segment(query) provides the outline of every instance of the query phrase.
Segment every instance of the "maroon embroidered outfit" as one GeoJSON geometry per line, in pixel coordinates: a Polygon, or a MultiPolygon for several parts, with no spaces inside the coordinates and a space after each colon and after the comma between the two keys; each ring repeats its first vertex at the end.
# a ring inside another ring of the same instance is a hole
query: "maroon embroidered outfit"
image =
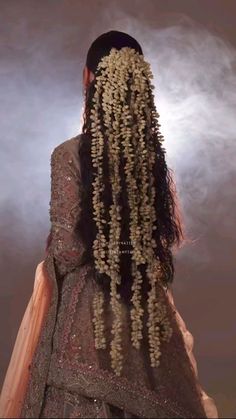
{"type": "MultiPolygon", "coordinates": [[[[99,287],[92,278],[92,268],[88,265],[81,265],[81,259],[84,249],[80,239],[75,235],[74,230],[80,211],[80,190],[81,182],[78,151],[80,135],[57,146],[52,154],[51,167],[51,197],[50,208],[51,232],[47,255],[44,262],[44,267],[53,285],[52,299],[49,309],[33,359],[28,386],[20,417],[24,418],[49,417],[56,418],[103,417],[203,418],[207,417],[203,405],[195,374],[187,353],[183,337],[176,320],[175,312],[168,299],[164,289],[160,286],[159,292],[166,304],[173,332],[170,342],[162,344],[162,352],[159,368],[151,368],[149,359],[147,330],[144,330],[144,338],[139,351],[132,347],[129,334],[130,326],[129,309],[124,304],[122,313],[127,329],[123,330],[124,366],[120,377],[116,376],[110,366],[109,344],[106,350],[95,350],[92,319],[93,315],[92,302],[95,290],[99,287]]],[[[109,304],[105,304],[105,332],[109,343],[111,339],[112,312],[109,304]]]]}

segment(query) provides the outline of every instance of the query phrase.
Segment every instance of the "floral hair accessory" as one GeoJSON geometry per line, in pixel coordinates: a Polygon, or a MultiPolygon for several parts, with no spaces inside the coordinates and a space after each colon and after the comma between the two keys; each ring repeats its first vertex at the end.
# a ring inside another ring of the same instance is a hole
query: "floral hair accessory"
{"type": "MultiPolygon", "coordinates": [[[[163,137],[158,131],[159,124],[152,91],[154,87],[150,81],[153,77],[149,64],[145,61],[143,56],[131,48],[125,47],[118,50],[113,48],[108,55],[102,58],[98,65],[95,77],[95,91],[90,112],[92,143],[91,153],[93,167],[96,175],[93,184],[93,213],[98,233],[93,243],[93,251],[96,268],[98,272],[107,274],[111,279],[110,292],[112,309],[114,314],[114,320],[112,330],[113,337],[110,352],[113,369],[117,375],[121,374],[123,357],[121,344],[122,330],[122,306],[117,288],[121,281],[119,269],[119,262],[120,252],[116,250],[120,239],[121,227],[121,208],[117,201],[121,190],[121,170],[124,170],[126,186],[130,211],[130,241],[134,243],[132,255],[132,308],[130,313],[132,322],[131,338],[132,344],[136,349],[140,349],[140,342],[142,338],[142,320],[144,312],[141,303],[141,295],[142,275],[139,268],[141,264],[147,264],[146,272],[149,279],[151,288],[148,294],[148,331],[151,366],[158,367],[161,353],[160,348],[160,340],[168,341],[172,334],[165,307],[157,293],[157,282],[162,276],[161,263],[157,260],[153,250],[156,244],[152,237],[153,230],[155,229],[156,213],[154,205],[155,194],[154,181],[152,171],[155,160],[155,152],[152,142],[148,140],[154,132],[158,132],[157,141],[163,141],[163,137]],[[105,142],[108,152],[110,177],[113,201],[109,209],[110,221],[109,239],[107,241],[104,230],[106,222],[104,215],[105,210],[101,195],[104,189],[103,178],[103,159],[105,142]],[[121,159],[125,161],[125,165],[121,166],[121,159]]],[[[95,345],[97,349],[106,349],[106,342],[104,334],[103,313],[104,299],[103,291],[99,291],[94,298],[93,305],[94,311],[95,345]]]]}

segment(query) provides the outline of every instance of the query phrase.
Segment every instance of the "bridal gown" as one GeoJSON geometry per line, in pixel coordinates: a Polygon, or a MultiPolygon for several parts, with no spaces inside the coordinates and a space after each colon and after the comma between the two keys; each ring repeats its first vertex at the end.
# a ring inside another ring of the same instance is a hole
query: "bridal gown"
{"type": "MultiPolygon", "coordinates": [[[[62,143],[54,149],[51,158],[51,187],[50,218],[51,222],[50,243],[44,260],[38,264],[35,274],[34,288],[19,329],[3,385],[0,400],[0,416],[4,418],[10,417],[31,418],[107,418],[132,417],[149,418],[218,418],[217,408],[213,399],[206,394],[200,385],[198,378],[197,364],[193,354],[193,336],[187,329],[184,321],[176,309],[171,291],[166,292],[162,285],[158,285],[159,294],[165,302],[173,333],[169,342],[162,342],[160,364],[159,368],[151,368],[149,358],[147,329],[145,321],[144,336],[140,351],[132,347],[129,334],[130,326],[129,308],[124,304],[122,314],[124,327],[122,336],[124,352],[124,362],[121,376],[116,376],[110,365],[109,345],[107,349],[95,350],[92,319],[93,315],[92,304],[93,296],[99,285],[92,279],[93,271],[89,265],[80,263],[84,249],[80,239],[72,232],[80,212],[81,181],[78,151],[81,134],[62,143]]],[[[109,304],[105,304],[105,333],[108,343],[111,339],[112,312],[109,304]]],[[[147,317],[147,306],[143,310],[147,317]]]]}

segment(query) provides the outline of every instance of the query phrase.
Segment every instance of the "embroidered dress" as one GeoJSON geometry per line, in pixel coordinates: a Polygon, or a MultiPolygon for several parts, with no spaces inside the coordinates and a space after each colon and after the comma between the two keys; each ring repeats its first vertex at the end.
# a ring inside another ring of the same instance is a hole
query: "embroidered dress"
{"type": "MultiPolygon", "coordinates": [[[[50,204],[51,240],[45,260],[37,267],[39,276],[37,284],[41,281],[41,295],[47,296],[48,303],[43,306],[38,294],[34,308],[43,307],[38,328],[38,338],[31,346],[31,352],[20,353],[19,349],[23,342],[23,334],[19,334],[5,380],[0,401],[0,409],[1,417],[44,418],[106,418],[134,417],[173,418],[218,418],[217,410],[213,399],[204,392],[199,383],[196,363],[193,353],[193,338],[176,308],[170,291],[166,292],[162,286],[158,285],[159,294],[165,304],[173,332],[170,342],[163,342],[159,368],[151,368],[149,356],[147,327],[144,328],[144,337],[139,350],[132,347],[130,339],[130,319],[128,306],[122,305],[122,323],[128,326],[122,330],[122,343],[124,350],[123,370],[120,376],[115,375],[111,367],[109,349],[113,316],[109,302],[105,306],[105,333],[108,344],[106,349],[95,349],[93,325],[93,297],[99,286],[93,279],[93,271],[91,266],[81,263],[84,248],[74,229],[80,213],[81,181],[78,151],[80,135],[62,143],[54,149],[51,159],[51,200],[50,204]],[[25,356],[24,364],[17,372],[15,388],[11,391],[16,361],[25,356]],[[20,393],[16,386],[28,365],[28,376],[20,393]]],[[[22,330],[31,324],[33,313],[22,321],[22,330]]],[[[144,305],[144,326],[147,320],[147,307],[144,305]]]]}

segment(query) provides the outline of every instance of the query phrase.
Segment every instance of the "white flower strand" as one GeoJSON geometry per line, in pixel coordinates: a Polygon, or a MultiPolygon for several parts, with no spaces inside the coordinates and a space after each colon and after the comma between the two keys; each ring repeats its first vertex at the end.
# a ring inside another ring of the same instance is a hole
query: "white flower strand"
{"type": "MultiPolygon", "coordinates": [[[[113,252],[109,254],[108,260],[112,269],[111,282],[111,303],[115,318],[113,324],[112,331],[113,339],[111,343],[111,349],[110,353],[111,357],[112,367],[119,376],[121,372],[123,356],[122,354],[121,339],[122,328],[121,327],[121,309],[120,296],[117,292],[117,285],[120,284],[119,265],[119,261],[120,255],[114,245],[119,242],[121,229],[120,224],[121,217],[119,212],[120,208],[118,204],[118,197],[121,190],[119,168],[119,149],[118,134],[120,126],[121,110],[118,104],[119,98],[119,90],[114,88],[110,91],[113,93],[112,98],[112,108],[110,109],[114,119],[112,123],[113,135],[109,136],[108,148],[109,164],[109,170],[112,189],[112,196],[113,202],[110,211],[110,225],[109,248],[113,252]]],[[[117,83],[119,83],[119,75],[118,68],[114,70],[117,79],[117,83]]],[[[110,72],[110,76],[114,77],[110,72]]]]}
{"type": "MultiPolygon", "coordinates": [[[[121,346],[120,342],[121,338],[121,323],[120,319],[121,315],[121,305],[118,300],[120,297],[116,289],[117,284],[120,283],[120,278],[118,275],[119,252],[114,253],[114,244],[119,239],[120,231],[119,221],[121,218],[119,212],[119,207],[117,204],[117,196],[120,191],[118,163],[119,161],[119,147],[117,141],[117,136],[110,133],[109,137],[108,150],[110,170],[113,202],[109,211],[110,217],[110,226],[109,249],[112,253],[108,258],[109,272],[111,279],[111,303],[113,311],[115,315],[115,320],[113,324],[112,333],[114,336],[111,346],[111,352],[112,366],[115,371],[119,375],[122,363],[121,346]]],[[[104,125],[108,128],[111,123],[111,113],[116,117],[112,124],[113,131],[115,134],[119,125],[119,116],[117,100],[118,100],[117,90],[112,82],[113,82],[113,73],[108,71],[107,77],[103,79],[102,74],[100,77],[103,88],[102,100],[104,115],[104,125]],[[108,96],[105,92],[109,92],[108,96]],[[113,106],[109,106],[111,102],[113,106]]]]}
{"type": "Polygon", "coordinates": [[[105,344],[104,329],[104,325],[102,321],[101,315],[103,311],[104,297],[104,295],[102,291],[97,291],[95,294],[93,301],[93,309],[95,314],[95,318],[93,318],[92,322],[94,323],[95,331],[95,336],[96,336],[95,340],[95,344],[96,348],[101,349],[103,349],[105,344]]]}
{"type": "MultiPolygon", "coordinates": [[[[155,160],[153,155],[148,155],[148,148],[144,142],[145,138],[144,134],[145,122],[149,118],[144,119],[143,111],[145,104],[143,101],[143,96],[146,97],[145,86],[144,82],[139,85],[134,84],[133,90],[138,92],[134,104],[134,112],[137,116],[137,120],[140,121],[138,129],[138,140],[135,145],[137,149],[137,154],[139,157],[137,164],[137,169],[141,176],[138,180],[141,185],[141,191],[139,205],[140,203],[140,214],[139,225],[144,227],[142,230],[142,246],[141,250],[143,257],[143,263],[151,261],[154,256],[153,253],[148,251],[153,243],[152,242],[152,226],[153,218],[151,210],[154,200],[154,196],[148,197],[148,184],[147,180],[148,172],[152,170],[152,166],[155,160]]],[[[134,290],[133,299],[134,303],[134,307],[131,311],[131,317],[133,321],[132,328],[132,340],[136,348],[140,348],[140,341],[142,337],[141,330],[141,316],[143,315],[143,311],[141,307],[140,285],[142,281],[141,274],[135,269],[133,264],[133,276],[134,280],[132,289],[134,290]]],[[[154,189],[152,191],[154,195],[154,189]]]]}
{"type": "MultiPolygon", "coordinates": [[[[136,349],[140,349],[140,341],[142,338],[142,329],[143,325],[141,320],[144,313],[144,311],[141,305],[141,286],[143,278],[137,266],[146,261],[142,256],[143,250],[141,246],[141,242],[142,234],[140,221],[138,218],[138,208],[140,203],[138,191],[138,185],[139,179],[132,175],[135,167],[134,157],[135,155],[135,148],[133,143],[132,145],[132,137],[134,142],[134,138],[131,128],[126,128],[126,134],[122,143],[124,146],[124,154],[126,161],[125,169],[127,190],[129,191],[128,199],[130,210],[130,235],[131,243],[135,243],[135,246],[133,246],[132,263],[131,267],[133,280],[132,287],[133,294],[131,300],[133,306],[130,312],[131,320],[131,342],[136,349]]],[[[123,118],[124,120],[124,126],[128,127],[130,117],[128,105],[125,105],[123,118]]],[[[134,107],[134,102],[131,102],[130,108],[134,107]]]]}
{"type": "MultiPolygon", "coordinates": [[[[101,130],[101,126],[98,114],[99,114],[99,98],[101,90],[101,86],[98,79],[97,88],[93,99],[94,105],[94,109],[91,110],[91,128],[92,140],[91,149],[92,163],[94,168],[97,168],[97,176],[93,184],[93,205],[96,225],[98,229],[98,233],[93,245],[93,250],[96,268],[101,273],[106,272],[108,268],[104,260],[105,256],[106,242],[103,230],[103,225],[106,221],[101,217],[104,213],[104,205],[100,197],[100,193],[103,189],[102,170],[103,146],[103,136],[101,130]]],[[[102,315],[103,313],[103,302],[104,298],[100,292],[99,297],[95,294],[93,302],[94,312],[94,316],[93,321],[95,329],[95,347],[98,349],[106,349],[106,341],[104,333],[104,323],[102,315]]]]}

